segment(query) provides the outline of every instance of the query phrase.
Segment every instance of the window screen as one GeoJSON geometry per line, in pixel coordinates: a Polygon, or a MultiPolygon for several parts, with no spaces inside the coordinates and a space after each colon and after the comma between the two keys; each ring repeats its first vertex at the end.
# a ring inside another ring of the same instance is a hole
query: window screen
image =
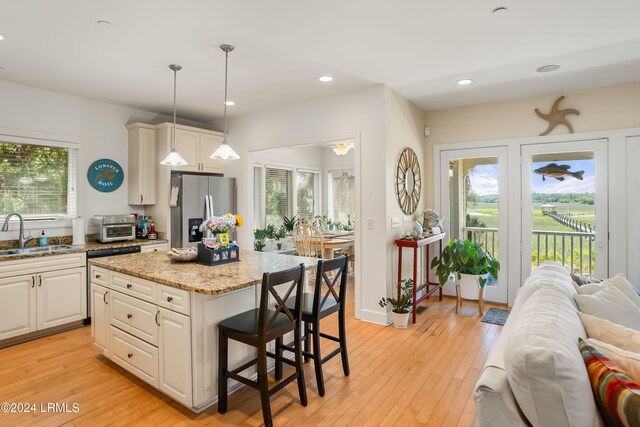
{"type": "Polygon", "coordinates": [[[335,223],[340,223],[346,226],[355,224],[355,177],[352,171],[333,171],[329,173],[330,188],[329,199],[330,210],[329,212],[332,219],[335,223]]]}
{"type": "Polygon", "coordinates": [[[75,150],[70,148],[0,142],[0,215],[5,216],[12,212],[17,212],[28,218],[54,218],[61,215],[75,215],[76,197],[76,167],[75,150]]]}
{"type": "Polygon", "coordinates": [[[297,170],[296,175],[297,208],[296,214],[299,220],[306,219],[306,222],[311,223],[315,215],[316,210],[315,201],[316,197],[315,190],[317,173],[308,171],[297,170]]]}
{"type": "Polygon", "coordinates": [[[290,170],[266,167],[265,172],[265,225],[273,225],[277,227],[283,224],[283,216],[291,217],[291,188],[292,174],[290,170]]]}

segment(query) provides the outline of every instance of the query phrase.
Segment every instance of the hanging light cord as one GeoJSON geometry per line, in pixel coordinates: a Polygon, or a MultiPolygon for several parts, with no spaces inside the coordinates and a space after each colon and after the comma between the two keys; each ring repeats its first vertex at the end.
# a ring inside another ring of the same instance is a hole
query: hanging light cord
{"type": "Polygon", "coordinates": [[[225,82],[224,105],[224,134],[223,143],[226,143],[227,129],[227,98],[228,76],[228,57],[229,51],[225,49],[225,82]]]}
{"type": "Polygon", "coordinates": [[[175,148],[175,139],[176,117],[176,87],[177,73],[177,69],[173,69],[174,75],[174,81],[173,94],[174,98],[173,107],[173,120],[172,139],[172,150],[176,149],[175,148]]]}

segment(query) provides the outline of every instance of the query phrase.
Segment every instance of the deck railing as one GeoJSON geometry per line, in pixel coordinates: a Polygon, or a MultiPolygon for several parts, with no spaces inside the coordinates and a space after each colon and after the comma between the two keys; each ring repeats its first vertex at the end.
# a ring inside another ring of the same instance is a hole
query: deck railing
{"type": "MultiPolygon", "coordinates": [[[[557,261],[568,267],[570,271],[585,277],[593,277],[595,273],[595,232],[569,232],[532,230],[532,266],[537,266],[545,260],[552,260],[557,261]]],[[[482,244],[486,251],[495,258],[499,258],[497,228],[463,227],[463,233],[466,239],[482,244]]]]}

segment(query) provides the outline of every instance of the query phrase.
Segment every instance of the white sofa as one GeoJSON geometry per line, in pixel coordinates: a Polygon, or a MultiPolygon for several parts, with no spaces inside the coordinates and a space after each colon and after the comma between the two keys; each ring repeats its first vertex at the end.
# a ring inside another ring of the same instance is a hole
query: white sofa
{"type": "Polygon", "coordinates": [[[587,427],[604,425],[597,411],[586,370],[578,348],[578,336],[586,340],[586,334],[579,318],[573,296],[576,292],[568,272],[558,263],[548,262],[537,268],[520,289],[507,322],[488,358],[475,387],[475,397],[479,423],[481,427],[520,426],[551,427],[587,427]]]}

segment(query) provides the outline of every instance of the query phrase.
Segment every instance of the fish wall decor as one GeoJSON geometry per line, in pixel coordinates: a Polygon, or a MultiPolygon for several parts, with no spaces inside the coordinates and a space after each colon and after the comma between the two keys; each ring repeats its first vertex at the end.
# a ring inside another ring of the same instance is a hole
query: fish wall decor
{"type": "Polygon", "coordinates": [[[538,174],[542,176],[542,180],[545,181],[545,177],[551,177],[556,179],[560,181],[564,181],[565,176],[570,176],[575,178],[579,180],[583,180],[584,170],[572,172],[568,170],[572,167],[569,165],[559,165],[555,163],[551,163],[539,168],[534,170],[534,173],[538,174]]]}

